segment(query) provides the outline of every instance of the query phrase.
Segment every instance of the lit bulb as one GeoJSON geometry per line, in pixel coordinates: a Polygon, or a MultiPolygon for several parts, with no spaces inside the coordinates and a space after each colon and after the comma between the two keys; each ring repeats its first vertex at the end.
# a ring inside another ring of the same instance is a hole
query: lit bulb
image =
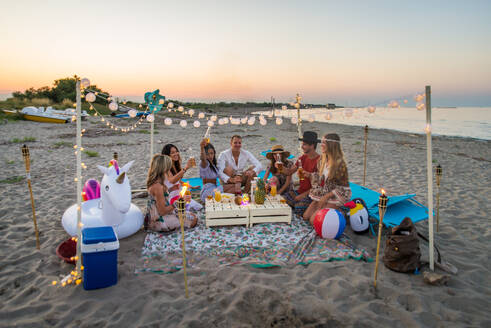
{"type": "Polygon", "coordinates": [[[136,117],[137,113],[137,110],[133,109],[129,110],[128,113],[129,117],[133,118],[136,117]]]}
{"type": "Polygon", "coordinates": [[[414,97],[414,98],[416,102],[420,102],[423,101],[423,100],[425,96],[423,94],[419,94],[414,97]]]}
{"type": "Polygon", "coordinates": [[[300,108],[300,103],[295,103],[294,106],[297,110],[298,109],[300,108]]]}
{"type": "Polygon", "coordinates": [[[53,286],[57,284],[57,281],[52,281],[52,284],[53,286]]]}
{"type": "Polygon", "coordinates": [[[159,99],[159,104],[162,105],[164,104],[164,99],[159,99]]]}
{"type": "Polygon", "coordinates": [[[168,126],[170,126],[172,124],[172,120],[171,118],[167,118],[164,120],[164,124],[168,126]]]}
{"type": "Polygon", "coordinates": [[[266,115],[270,118],[274,117],[273,116],[273,112],[270,112],[266,115]]]}
{"type": "Polygon", "coordinates": [[[348,108],[344,110],[344,115],[349,118],[350,117],[354,116],[353,115],[353,110],[354,109],[348,108]]]}
{"type": "Polygon", "coordinates": [[[109,105],[109,109],[112,111],[116,111],[118,108],[118,104],[115,102],[111,102],[109,105]]]}
{"type": "Polygon", "coordinates": [[[147,114],[146,120],[151,123],[154,122],[155,118],[154,114],[149,114],[148,116],[147,114]]]}
{"type": "Polygon", "coordinates": [[[372,114],[375,113],[376,109],[376,107],[374,106],[369,106],[367,109],[368,113],[372,114]]]}
{"type": "Polygon", "coordinates": [[[193,122],[193,126],[196,128],[199,128],[201,124],[198,120],[196,120],[193,122]]]}
{"type": "Polygon", "coordinates": [[[207,121],[207,126],[209,127],[213,127],[214,126],[214,122],[210,120],[207,121]]]}
{"type": "Polygon", "coordinates": [[[172,109],[174,107],[174,103],[170,102],[169,102],[167,106],[168,108],[172,109]]]}
{"type": "Polygon", "coordinates": [[[432,129],[431,128],[431,124],[426,124],[425,128],[425,132],[426,134],[430,134],[432,129]]]}
{"type": "Polygon", "coordinates": [[[329,121],[330,120],[331,120],[333,115],[331,114],[333,113],[328,113],[325,115],[325,119],[329,121]]]}
{"type": "Polygon", "coordinates": [[[181,120],[179,124],[180,124],[180,126],[184,128],[185,127],[187,126],[187,121],[185,120],[181,120]]]}
{"type": "Polygon", "coordinates": [[[199,120],[200,119],[203,119],[205,116],[206,115],[202,112],[201,111],[198,115],[199,120]]]}
{"type": "Polygon", "coordinates": [[[282,105],[281,109],[284,110],[288,109],[287,108],[287,106],[286,105],[282,105]]]}
{"type": "Polygon", "coordinates": [[[211,121],[215,122],[216,120],[217,122],[217,117],[218,116],[215,115],[211,116],[211,121]]]}
{"type": "Polygon", "coordinates": [[[404,104],[407,104],[408,102],[407,98],[406,100],[405,98],[403,101],[404,104]]]}
{"type": "Polygon", "coordinates": [[[310,114],[309,117],[309,122],[311,123],[315,121],[315,115],[314,114],[310,114]]]}
{"type": "Polygon", "coordinates": [[[81,86],[84,88],[88,88],[90,85],[90,80],[87,78],[83,78],[81,81],[81,86]]]}
{"type": "Polygon", "coordinates": [[[184,107],[182,106],[178,106],[178,110],[179,112],[183,112],[184,111],[184,107]]]}
{"type": "Polygon", "coordinates": [[[192,109],[191,108],[188,112],[189,115],[192,116],[194,115],[195,111],[192,109]]]}
{"type": "Polygon", "coordinates": [[[291,120],[292,125],[293,124],[297,124],[298,122],[298,121],[297,117],[292,117],[291,120]]]}
{"type": "Polygon", "coordinates": [[[420,103],[416,105],[417,110],[421,111],[425,109],[425,105],[424,103],[420,103]]]}
{"type": "Polygon", "coordinates": [[[244,117],[242,118],[241,118],[240,122],[241,120],[241,124],[246,124],[248,120],[248,117],[244,117]]]}
{"type": "Polygon", "coordinates": [[[277,125],[281,125],[283,123],[283,119],[279,117],[277,118],[276,119],[276,123],[277,125]]]}

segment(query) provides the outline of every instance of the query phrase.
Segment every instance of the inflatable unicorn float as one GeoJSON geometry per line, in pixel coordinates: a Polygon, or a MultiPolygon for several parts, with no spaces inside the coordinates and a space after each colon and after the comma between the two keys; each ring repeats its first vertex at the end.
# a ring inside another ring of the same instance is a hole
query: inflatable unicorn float
{"type": "MultiPolygon", "coordinates": [[[[140,209],[135,205],[131,203],[131,187],[126,173],[134,162],[129,162],[120,169],[116,160],[111,160],[109,167],[97,166],[104,175],[100,183],[96,180],[91,179],[86,182],[83,189],[83,201],[81,207],[81,219],[84,227],[113,226],[119,239],[127,237],[133,234],[139,230],[143,223],[143,215],[140,209]]],[[[65,211],[62,217],[62,225],[68,234],[75,236],[77,232],[77,204],[74,204],[65,211]]]]}

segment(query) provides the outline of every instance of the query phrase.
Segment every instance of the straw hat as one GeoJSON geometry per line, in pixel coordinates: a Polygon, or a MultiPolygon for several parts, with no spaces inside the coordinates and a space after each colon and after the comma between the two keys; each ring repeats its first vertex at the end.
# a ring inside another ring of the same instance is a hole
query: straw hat
{"type": "Polygon", "coordinates": [[[271,160],[273,156],[273,154],[286,154],[283,156],[287,157],[290,156],[290,152],[284,150],[283,146],[281,145],[276,145],[272,147],[271,151],[266,154],[266,158],[270,159],[271,160]]]}

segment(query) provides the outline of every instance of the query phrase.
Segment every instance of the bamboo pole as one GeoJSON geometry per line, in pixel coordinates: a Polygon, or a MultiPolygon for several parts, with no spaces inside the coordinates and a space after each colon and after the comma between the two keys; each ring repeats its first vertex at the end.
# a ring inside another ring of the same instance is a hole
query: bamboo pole
{"type": "MultiPolygon", "coordinates": [[[[150,163],[152,159],[154,154],[153,147],[154,149],[154,121],[152,121],[151,124],[150,141],[150,163]]],[[[152,112],[153,114],[153,111],[152,112]]]]}
{"type": "Polygon", "coordinates": [[[82,192],[81,155],[82,147],[81,117],[81,97],[80,80],[77,80],[76,85],[76,116],[77,114],[76,123],[76,140],[77,144],[76,159],[76,176],[75,180],[77,183],[77,187],[76,191],[77,195],[77,235],[76,260],[77,258],[76,267],[76,272],[79,273],[81,272],[81,241],[82,243],[81,234],[82,223],[81,214],[82,192]]]}
{"type": "Polygon", "coordinates": [[[429,260],[430,270],[434,271],[434,249],[433,216],[433,186],[432,163],[432,149],[431,126],[431,86],[425,86],[426,102],[426,124],[427,146],[427,179],[428,187],[427,185],[428,192],[427,196],[428,200],[428,205],[429,217],[428,221],[429,229],[429,260]]]}
{"type": "Polygon", "coordinates": [[[28,187],[30,195],[33,221],[35,231],[36,243],[36,247],[39,251],[40,247],[39,234],[38,230],[35,210],[35,206],[32,189],[31,183],[30,168],[30,156],[29,149],[27,145],[23,145],[21,148],[24,161],[25,165],[26,175],[28,187]]]}
{"type": "MultiPolygon", "coordinates": [[[[296,99],[296,103],[295,103],[297,110],[297,122],[298,138],[301,139],[302,137],[302,124],[300,112],[300,104],[301,98],[299,94],[297,92],[296,99]]],[[[299,142],[299,150],[301,154],[302,152],[302,144],[300,140],[299,142]]]]}
{"type": "Polygon", "coordinates": [[[117,161],[118,161],[118,153],[117,152],[113,152],[113,159],[117,161]]]}
{"type": "Polygon", "coordinates": [[[187,278],[186,265],[186,261],[185,242],[184,225],[185,205],[185,201],[183,197],[180,197],[177,201],[178,214],[181,228],[182,242],[183,264],[184,283],[185,285],[185,297],[187,298],[189,297],[188,292],[187,278]]]}
{"type": "Polygon", "coordinates": [[[367,161],[367,149],[368,131],[368,125],[366,125],[364,129],[364,162],[363,181],[363,186],[366,186],[366,179],[367,161]]]}
{"type": "Polygon", "coordinates": [[[439,232],[439,211],[440,191],[440,185],[442,174],[442,169],[441,165],[438,165],[436,168],[436,182],[437,186],[436,205],[436,216],[437,228],[437,232],[439,232]]]}
{"type": "Polygon", "coordinates": [[[382,190],[382,193],[379,198],[379,225],[377,243],[376,258],[376,262],[374,276],[374,286],[376,289],[377,283],[377,279],[379,260],[379,256],[381,237],[383,223],[383,219],[385,212],[387,208],[387,203],[388,199],[385,194],[384,190],[382,190]]]}

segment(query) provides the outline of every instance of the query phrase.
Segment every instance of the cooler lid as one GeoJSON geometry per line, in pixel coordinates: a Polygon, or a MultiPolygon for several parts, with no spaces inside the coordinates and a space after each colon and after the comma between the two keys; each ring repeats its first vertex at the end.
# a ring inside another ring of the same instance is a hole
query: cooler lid
{"type": "Polygon", "coordinates": [[[89,244],[102,243],[118,241],[114,230],[112,226],[104,226],[102,227],[96,227],[84,228],[82,231],[82,244],[89,244]]]}

